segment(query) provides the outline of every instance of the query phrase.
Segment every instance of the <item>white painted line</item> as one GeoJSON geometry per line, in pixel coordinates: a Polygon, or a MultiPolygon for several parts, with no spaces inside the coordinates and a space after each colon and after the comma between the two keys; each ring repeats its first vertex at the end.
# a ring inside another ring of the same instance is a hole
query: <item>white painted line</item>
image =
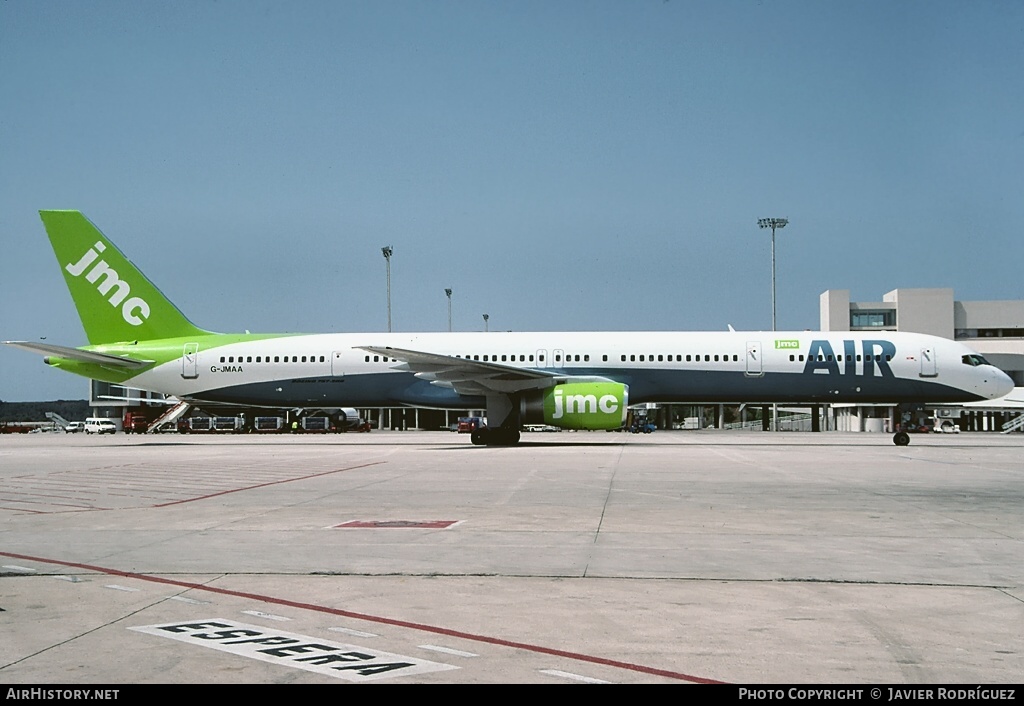
{"type": "Polygon", "coordinates": [[[478,657],[478,654],[435,645],[418,645],[421,649],[439,652],[451,655],[465,657],[478,657]]]}
{"type": "Polygon", "coordinates": [[[141,589],[112,584],[110,585],[105,585],[104,587],[116,590],[128,592],[137,592],[141,589]]]}
{"type": "Polygon", "coordinates": [[[331,627],[327,629],[333,632],[337,632],[347,634],[353,636],[367,638],[372,638],[379,637],[378,634],[341,627],[331,627]]]}
{"type": "Polygon", "coordinates": [[[33,573],[37,571],[36,569],[14,565],[3,565],[2,568],[20,572],[33,573]]]}
{"type": "Polygon", "coordinates": [[[175,595],[170,597],[170,600],[173,600],[189,604],[196,605],[204,605],[210,603],[207,601],[203,601],[190,598],[182,596],[175,595]]]}
{"type": "Polygon", "coordinates": [[[220,618],[193,621],[142,626],[127,628],[133,631],[173,639],[187,644],[209,648],[261,661],[304,670],[356,682],[411,676],[432,672],[459,669],[455,666],[370,649],[350,644],[339,643],[220,618]]]}
{"type": "Polygon", "coordinates": [[[610,682],[598,679],[575,674],[558,670],[540,670],[541,673],[551,676],[559,677],[594,684],[609,684],[610,682]]]}
{"type": "Polygon", "coordinates": [[[253,610],[248,610],[244,611],[240,611],[244,614],[271,620],[280,621],[289,621],[293,619],[287,617],[265,613],[253,610]]]}
{"type": "Polygon", "coordinates": [[[54,575],[53,578],[73,583],[77,583],[83,580],[75,576],[67,575],[54,575]]]}

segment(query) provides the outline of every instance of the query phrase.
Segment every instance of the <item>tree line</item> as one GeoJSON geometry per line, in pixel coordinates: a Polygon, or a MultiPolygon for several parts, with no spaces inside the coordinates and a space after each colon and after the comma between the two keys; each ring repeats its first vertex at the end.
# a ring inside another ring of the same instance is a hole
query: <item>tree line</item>
{"type": "Polygon", "coordinates": [[[69,421],[83,421],[90,415],[90,408],[87,400],[67,400],[24,402],[6,402],[0,399],[0,422],[26,422],[47,421],[46,412],[53,412],[63,417],[69,421]]]}

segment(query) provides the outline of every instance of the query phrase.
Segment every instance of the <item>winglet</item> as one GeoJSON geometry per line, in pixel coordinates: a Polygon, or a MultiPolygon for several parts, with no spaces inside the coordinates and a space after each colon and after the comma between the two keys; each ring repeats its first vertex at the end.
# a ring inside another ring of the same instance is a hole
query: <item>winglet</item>
{"type": "Polygon", "coordinates": [[[90,343],[99,344],[133,340],[147,340],[201,335],[207,333],[190,322],[130,260],[79,211],[42,210],[40,215],[90,343]]]}

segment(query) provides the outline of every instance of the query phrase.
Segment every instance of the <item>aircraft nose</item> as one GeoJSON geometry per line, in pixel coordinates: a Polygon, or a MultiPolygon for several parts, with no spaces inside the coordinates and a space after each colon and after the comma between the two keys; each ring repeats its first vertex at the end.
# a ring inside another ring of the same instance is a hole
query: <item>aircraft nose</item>
{"type": "Polygon", "coordinates": [[[1014,389],[1014,382],[1007,374],[997,368],[993,368],[992,375],[988,376],[986,381],[989,400],[1003,397],[1011,393],[1014,389]]]}

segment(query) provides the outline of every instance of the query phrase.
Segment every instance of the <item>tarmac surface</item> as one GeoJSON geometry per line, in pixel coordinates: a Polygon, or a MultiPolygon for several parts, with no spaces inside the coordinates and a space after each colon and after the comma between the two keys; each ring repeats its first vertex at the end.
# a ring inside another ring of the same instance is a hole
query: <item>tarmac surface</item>
{"type": "Polygon", "coordinates": [[[391,432],[322,436],[104,436],[41,434],[0,437],[0,682],[8,684],[274,683],[623,683],[1006,684],[1020,682],[1024,661],[1024,434],[915,435],[909,447],[895,447],[887,434],[711,432],[529,434],[514,448],[473,447],[466,436],[443,432],[391,432]]]}

